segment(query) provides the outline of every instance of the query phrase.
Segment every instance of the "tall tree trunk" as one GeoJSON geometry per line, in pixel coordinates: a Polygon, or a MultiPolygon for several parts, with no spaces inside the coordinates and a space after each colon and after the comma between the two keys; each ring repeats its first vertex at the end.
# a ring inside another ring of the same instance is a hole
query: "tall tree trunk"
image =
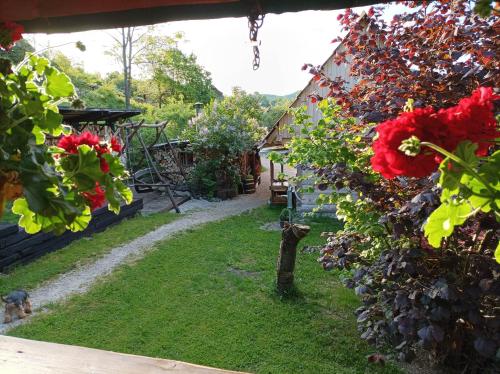
{"type": "Polygon", "coordinates": [[[128,66],[129,62],[127,56],[128,58],[128,44],[130,41],[128,37],[129,35],[128,29],[123,28],[121,29],[122,37],[122,43],[121,45],[122,51],[123,73],[124,83],[125,109],[130,108],[129,74],[129,70],[128,66]]]}
{"type": "Polygon", "coordinates": [[[127,58],[128,62],[127,64],[128,69],[127,73],[128,77],[128,90],[126,98],[126,109],[130,109],[131,90],[132,88],[132,77],[131,73],[133,56],[132,51],[133,53],[133,37],[134,29],[129,27],[128,30],[128,54],[127,58]]]}
{"type": "Polygon", "coordinates": [[[291,290],[293,285],[296,254],[297,246],[300,240],[306,236],[310,232],[310,227],[305,225],[289,224],[285,222],[285,225],[282,231],[282,238],[280,246],[280,251],[277,263],[277,289],[279,293],[285,293],[291,290]]]}

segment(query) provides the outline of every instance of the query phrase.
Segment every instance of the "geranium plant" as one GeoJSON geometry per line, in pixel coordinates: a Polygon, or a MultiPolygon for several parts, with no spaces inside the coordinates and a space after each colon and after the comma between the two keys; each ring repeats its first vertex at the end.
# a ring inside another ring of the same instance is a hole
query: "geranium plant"
{"type": "MultiPolygon", "coordinates": [[[[75,98],[74,87],[68,77],[53,67],[47,59],[30,54],[19,66],[12,66],[8,60],[0,60],[0,201],[3,209],[5,201],[14,199],[13,212],[21,216],[19,222],[29,234],[42,230],[60,233],[68,229],[75,231],[84,230],[91,218],[91,210],[103,204],[107,199],[109,208],[116,212],[120,210],[120,201],[131,202],[132,193],[120,180],[127,174],[118,157],[119,145],[115,139],[110,144],[90,134],[70,135],[70,129],[62,125],[62,117],[58,111],[58,105],[75,98]],[[61,137],[58,146],[50,147],[45,143],[48,137],[61,137]]],[[[10,23],[0,25],[1,47],[8,50],[19,37],[20,28],[10,23]]]]}
{"type": "MultiPolygon", "coordinates": [[[[437,111],[430,107],[408,111],[393,120],[389,120],[380,124],[377,128],[378,138],[373,142],[374,155],[371,161],[373,168],[389,179],[397,176],[424,177],[439,169],[440,173],[439,185],[442,189],[441,204],[429,217],[424,227],[430,244],[434,247],[439,247],[443,238],[449,237],[454,232],[454,227],[462,224],[469,218],[481,211],[487,213],[492,212],[500,222],[500,151],[495,151],[489,156],[488,151],[500,135],[497,122],[493,113],[494,101],[500,99],[500,96],[494,95],[491,87],[481,87],[473,92],[471,96],[460,100],[458,105],[437,111]]],[[[500,264],[500,247],[496,247],[495,258],[500,264]]]]}
{"type": "MultiPolygon", "coordinates": [[[[326,132],[319,140],[310,134],[315,125],[308,126],[303,133],[299,115],[297,138],[290,142],[292,158],[310,164],[318,189],[334,192],[322,196],[318,203],[335,203],[338,217],[344,221],[344,230],[325,234],[327,241],[318,260],[325,269],[342,269],[347,287],[353,288],[364,304],[355,312],[361,337],[381,349],[391,346],[390,354],[404,360],[411,360],[417,354],[442,366],[441,371],[495,373],[499,371],[500,343],[500,291],[499,282],[500,266],[493,256],[500,234],[498,187],[499,168],[498,153],[498,126],[495,120],[495,95],[490,87],[498,83],[498,59],[494,59],[498,37],[498,14],[495,10],[482,13],[485,18],[478,17],[471,9],[480,2],[457,1],[405,2],[405,13],[395,15],[392,21],[382,14],[382,8],[372,9],[362,18],[349,9],[338,18],[349,34],[333,57],[338,64],[346,63],[353,80],[331,79],[318,67],[307,64],[303,68],[312,72],[322,94],[341,106],[340,116],[357,118],[343,129],[327,112],[317,126],[326,132]],[[337,157],[344,148],[355,152],[355,157],[337,157]],[[353,148],[348,139],[357,139],[359,148],[353,148]],[[376,128],[370,122],[380,123],[376,128]]],[[[321,108],[324,104],[320,94],[313,94],[310,100],[321,108]]],[[[491,8],[491,2],[481,2],[481,6],[491,8]]]]}

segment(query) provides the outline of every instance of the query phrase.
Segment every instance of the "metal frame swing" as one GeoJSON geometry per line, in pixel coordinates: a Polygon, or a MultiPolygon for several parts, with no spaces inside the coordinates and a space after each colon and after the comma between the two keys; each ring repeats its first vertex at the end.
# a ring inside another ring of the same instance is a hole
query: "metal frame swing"
{"type": "MultiPolygon", "coordinates": [[[[126,123],[117,126],[116,133],[121,133],[123,140],[124,138],[123,154],[125,154],[127,167],[130,173],[131,179],[129,186],[134,188],[137,193],[143,193],[155,190],[165,189],[170,200],[176,212],[181,213],[172,191],[172,184],[168,182],[162,174],[150,151],[153,146],[157,143],[163,135],[165,141],[165,150],[169,152],[178,168],[182,177],[186,182],[186,175],[164,130],[168,124],[166,121],[158,124],[145,124],[143,120],[137,123],[126,123]],[[147,168],[133,172],[132,161],[131,142],[135,137],[142,148],[142,155],[137,164],[140,165],[145,160],[147,164],[147,168]],[[147,128],[155,129],[156,134],[154,140],[151,144],[147,145],[142,136],[140,129],[147,128]]],[[[189,191],[190,196],[191,198],[191,192],[189,191]]]]}

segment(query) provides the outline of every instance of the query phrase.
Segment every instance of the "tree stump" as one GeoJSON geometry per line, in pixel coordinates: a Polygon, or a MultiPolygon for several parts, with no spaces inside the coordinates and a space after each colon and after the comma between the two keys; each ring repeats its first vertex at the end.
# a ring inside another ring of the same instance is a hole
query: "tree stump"
{"type": "Polygon", "coordinates": [[[293,285],[296,254],[297,246],[300,240],[306,236],[310,232],[310,227],[305,225],[291,224],[285,222],[282,232],[282,238],[280,246],[280,251],[277,263],[277,289],[279,293],[284,293],[290,290],[293,285]]]}

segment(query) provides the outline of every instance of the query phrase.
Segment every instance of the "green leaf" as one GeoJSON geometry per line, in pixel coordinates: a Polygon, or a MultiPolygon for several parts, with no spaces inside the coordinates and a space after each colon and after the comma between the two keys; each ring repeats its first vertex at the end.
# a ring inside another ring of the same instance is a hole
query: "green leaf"
{"type": "Polygon", "coordinates": [[[454,152],[454,154],[460,158],[472,167],[476,167],[479,161],[479,160],[475,153],[478,147],[478,143],[473,143],[468,140],[460,143],[459,144],[454,152]]]}
{"type": "Polygon", "coordinates": [[[46,89],[48,94],[56,98],[63,98],[72,96],[74,93],[74,87],[71,81],[67,75],[52,68],[48,68],[46,74],[47,80],[47,84],[46,89]]]}
{"type": "Polygon", "coordinates": [[[30,210],[27,202],[25,198],[20,198],[15,200],[13,204],[12,211],[14,213],[21,216],[19,222],[19,226],[23,227],[28,234],[34,234],[40,231],[43,226],[35,221],[35,213],[30,210]]]}
{"type": "Polygon", "coordinates": [[[468,215],[471,211],[471,206],[465,201],[458,203],[443,203],[435,210],[431,214],[428,218],[424,228],[425,235],[428,239],[430,245],[436,248],[440,247],[442,239],[450,236],[453,232],[455,226],[463,224],[468,217],[468,215]]]}
{"type": "Polygon", "coordinates": [[[121,195],[124,200],[125,200],[126,204],[130,204],[132,202],[133,198],[133,194],[130,188],[129,188],[120,180],[115,180],[115,185],[117,190],[121,195]]]}
{"type": "Polygon", "coordinates": [[[91,178],[95,181],[100,180],[103,175],[103,173],[100,167],[100,162],[98,157],[96,151],[87,145],[83,144],[78,147],[78,154],[79,160],[78,168],[75,174],[75,178],[82,177],[91,178]]]}
{"type": "Polygon", "coordinates": [[[41,120],[36,124],[41,128],[52,135],[57,136],[61,135],[63,130],[62,125],[62,119],[63,119],[62,115],[55,111],[51,110],[47,110],[41,120]]]}
{"type": "MultiPolygon", "coordinates": [[[[461,177],[468,172],[459,164],[447,157],[441,163],[439,167],[440,175],[439,185],[444,189],[454,190],[459,189],[461,177]]],[[[460,143],[454,153],[457,156],[472,167],[477,166],[479,160],[475,154],[478,145],[469,141],[465,141],[460,143]]]]}
{"type": "Polygon", "coordinates": [[[86,206],[85,210],[83,211],[81,215],[77,216],[75,220],[69,225],[69,229],[74,232],[81,231],[82,231],[87,227],[90,222],[92,218],[90,207],[86,206]]]}
{"type": "Polygon", "coordinates": [[[487,181],[492,185],[496,185],[496,189],[500,191],[500,186],[497,185],[500,183],[500,173],[498,172],[500,169],[500,149],[486,159],[486,162],[481,165],[479,169],[479,174],[487,181]]]}
{"type": "Polygon", "coordinates": [[[120,162],[119,158],[110,154],[104,154],[102,157],[105,159],[108,164],[111,175],[112,174],[115,176],[120,176],[124,174],[125,173],[125,169],[124,165],[120,162]]]}
{"type": "Polygon", "coordinates": [[[114,187],[113,185],[106,185],[105,196],[108,202],[108,209],[115,213],[115,214],[119,214],[120,208],[120,202],[119,198],[120,196],[118,192],[114,187]]]}
{"type": "Polygon", "coordinates": [[[477,0],[474,6],[474,12],[481,16],[481,17],[485,18],[491,15],[492,11],[492,1],[490,0],[477,0]]]}
{"type": "Polygon", "coordinates": [[[37,56],[38,55],[32,54],[29,59],[30,63],[33,68],[37,73],[37,74],[42,75],[47,67],[50,65],[49,60],[45,58],[37,56]]]}
{"type": "Polygon", "coordinates": [[[45,143],[45,141],[46,137],[41,128],[35,125],[32,130],[33,135],[34,135],[36,140],[36,144],[40,145],[45,143]]]}

